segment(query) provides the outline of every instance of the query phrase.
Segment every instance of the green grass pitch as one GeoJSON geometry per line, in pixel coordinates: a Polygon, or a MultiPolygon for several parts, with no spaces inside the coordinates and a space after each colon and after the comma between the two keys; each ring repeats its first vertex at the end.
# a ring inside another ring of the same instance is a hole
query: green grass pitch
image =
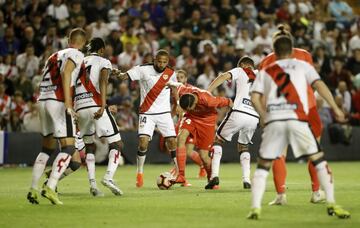
{"type": "MultiPolygon", "coordinates": [[[[166,227],[268,227],[299,227],[303,228],[316,227],[360,227],[360,162],[355,162],[330,163],[335,178],[337,202],[352,213],[352,218],[348,220],[342,220],[326,215],[326,208],[324,204],[316,205],[309,203],[310,195],[310,181],[306,165],[292,163],[288,164],[288,173],[287,190],[288,206],[267,206],[268,202],[272,200],[275,195],[271,174],[268,179],[267,188],[263,202],[263,208],[261,220],[257,221],[250,221],[245,219],[250,207],[250,191],[242,190],[241,171],[239,164],[224,164],[221,168],[221,189],[216,191],[204,191],[205,180],[196,179],[198,168],[193,165],[188,166],[187,175],[193,186],[186,188],[176,186],[169,190],[159,190],[156,185],[155,180],[160,173],[170,169],[171,165],[145,165],[145,183],[143,188],[139,189],[135,188],[135,166],[124,166],[119,168],[116,174],[116,179],[124,194],[120,197],[115,197],[99,183],[106,168],[97,167],[98,184],[106,196],[102,198],[93,198],[89,193],[86,169],[82,169],[60,182],[59,186],[60,198],[65,204],[61,206],[53,206],[45,199],[40,199],[40,205],[32,205],[25,199],[31,179],[31,168],[0,168],[0,227],[65,227],[166,227]]],[[[253,170],[256,164],[252,164],[253,170]]]]}

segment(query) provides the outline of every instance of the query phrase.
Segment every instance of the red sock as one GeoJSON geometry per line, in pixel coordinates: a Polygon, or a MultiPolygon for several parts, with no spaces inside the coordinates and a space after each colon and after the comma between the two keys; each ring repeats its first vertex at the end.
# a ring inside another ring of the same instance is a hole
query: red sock
{"type": "Polygon", "coordinates": [[[198,166],[203,167],[203,163],[200,157],[199,153],[195,152],[197,151],[192,151],[190,157],[194,163],[196,163],[198,166]]]}
{"type": "Polygon", "coordinates": [[[319,180],[317,175],[317,171],[315,167],[310,160],[309,162],[308,160],[308,170],[311,178],[312,186],[312,190],[313,192],[318,191],[319,191],[320,185],[319,180]]]}
{"type": "Polygon", "coordinates": [[[176,154],[177,161],[179,170],[179,175],[185,176],[186,157],[186,149],[185,147],[181,147],[177,149],[176,154]]]}
{"type": "Polygon", "coordinates": [[[285,184],[287,172],[286,169],[285,158],[286,157],[282,156],[280,158],[273,161],[273,166],[272,164],[273,172],[273,177],[276,190],[278,194],[285,193],[285,184]]]}

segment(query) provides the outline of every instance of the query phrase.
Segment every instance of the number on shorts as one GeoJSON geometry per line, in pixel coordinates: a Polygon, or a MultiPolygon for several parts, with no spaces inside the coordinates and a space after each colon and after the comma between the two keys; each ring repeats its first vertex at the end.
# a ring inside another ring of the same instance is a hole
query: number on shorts
{"type": "Polygon", "coordinates": [[[142,116],[144,117],[140,117],[140,123],[146,124],[147,118],[146,120],[146,116],[142,116]]]}
{"type": "Polygon", "coordinates": [[[275,81],[279,81],[283,80],[284,76],[285,78],[285,79],[282,84],[278,86],[277,91],[277,97],[280,97],[282,95],[286,97],[290,94],[286,93],[288,92],[284,92],[285,88],[287,87],[290,82],[290,75],[288,73],[282,72],[280,73],[279,73],[276,77],[275,81]]]}

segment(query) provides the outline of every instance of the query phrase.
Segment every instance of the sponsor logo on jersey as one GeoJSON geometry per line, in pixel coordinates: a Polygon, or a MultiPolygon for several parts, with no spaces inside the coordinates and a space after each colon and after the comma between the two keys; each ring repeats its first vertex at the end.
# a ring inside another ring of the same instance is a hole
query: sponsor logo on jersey
{"type": "Polygon", "coordinates": [[[84,92],[86,93],[82,93],[75,96],[75,101],[78,101],[84,99],[92,98],[94,96],[93,94],[89,92],[84,92]]]}
{"type": "Polygon", "coordinates": [[[167,80],[169,76],[170,75],[164,74],[163,76],[164,80],[167,80]]]}
{"type": "Polygon", "coordinates": [[[243,97],[242,103],[249,106],[252,106],[252,103],[250,99],[244,98],[243,97]]]}
{"type": "Polygon", "coordinates": [[[40,92],[48,92],[57,90],[57,86],[55,85],[50,85],[48,86],[40,86],[40,92]]]}
{"type": "Polygon", "coordinates": [[[298,106],[297,104],[285,103],[281,103],[279,104],[272,104],[267,106],[267,112],[275,111],[286,110],[295,110],[299,107],[298,106]]]}

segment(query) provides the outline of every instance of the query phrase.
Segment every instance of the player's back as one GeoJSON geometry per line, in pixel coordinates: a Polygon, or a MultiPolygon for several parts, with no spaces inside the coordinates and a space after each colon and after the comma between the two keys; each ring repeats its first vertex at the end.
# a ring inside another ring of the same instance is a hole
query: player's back
{"type": "Polygon", "coordinates": [[[84,58],[84,62],[81,67],[79,74],[76,80],[75,91],[75,109],[77,110],[88,107],[93,107],[102,105],[101,104],[100,85],[100,74],[103,69],[109,70],[113,69],[110,61],[104,58],[97,55],[92,54],[84,58]]]}
{"type": "Polygon", "coordinates": [[[238,111],[252,115],[253,115],[258,117],[259,115],[258,114],[253,107],[251,102],[250,93],[250,88],[254,81],[256,77],[256,76],[255,72],[250,69],[249,68],[245,69],[238,67],[229,71],[229,72],[232,76],[232,81],[236,83],[236,96],[234,101],[234,105],[232,109],[238,111]]]}
{"type": "Polygon", "coordinates": [[[43,70],[43,78],[40,84],[40,94],[39,99],[40,101],[45,100],[51,100],[64,101],[64,95],[62,83],[62,78],[61,73],[64,69],[65,65],[68,60],[74,62],[75,68],[71,74],[71,85],[73,85],[79,73],[84,56],[83,53],[76,49],[72,48],[68,48],[54,53],[49,57],[43,70]]]}
{"type": "MultiPolygon", "coordinates": [[[[297,48],[293,48],[292,50],[292,54],[291,58],[295,58],[309,63],[309,64],[313,65],[313,62],[311,54],[307,51],[303,49],[297,48]]],[[[271,52],[273,53],[268,54],[261,62],[259,65],[259,70],[261,70],[275,62],[277,60],[274,52],[271,52]]]]}
{"type": "MultiPolygon", "coordinates": [[[[309,110],[308,97],[308,85],[319,79],[319,76],[313,67],[306,62],[294,59],[285,59],[283,60],[279,60],[262,70],[259,76],[263,86],[263,91],[266,98],[267,114],[265,122],[277,120],[298,119],[296,120],[306,121],[308,120],[307,115],[309,110]]],[[[257,91],[258,87],[258,81],[254,85],[254,91],[257,91]]]]}

